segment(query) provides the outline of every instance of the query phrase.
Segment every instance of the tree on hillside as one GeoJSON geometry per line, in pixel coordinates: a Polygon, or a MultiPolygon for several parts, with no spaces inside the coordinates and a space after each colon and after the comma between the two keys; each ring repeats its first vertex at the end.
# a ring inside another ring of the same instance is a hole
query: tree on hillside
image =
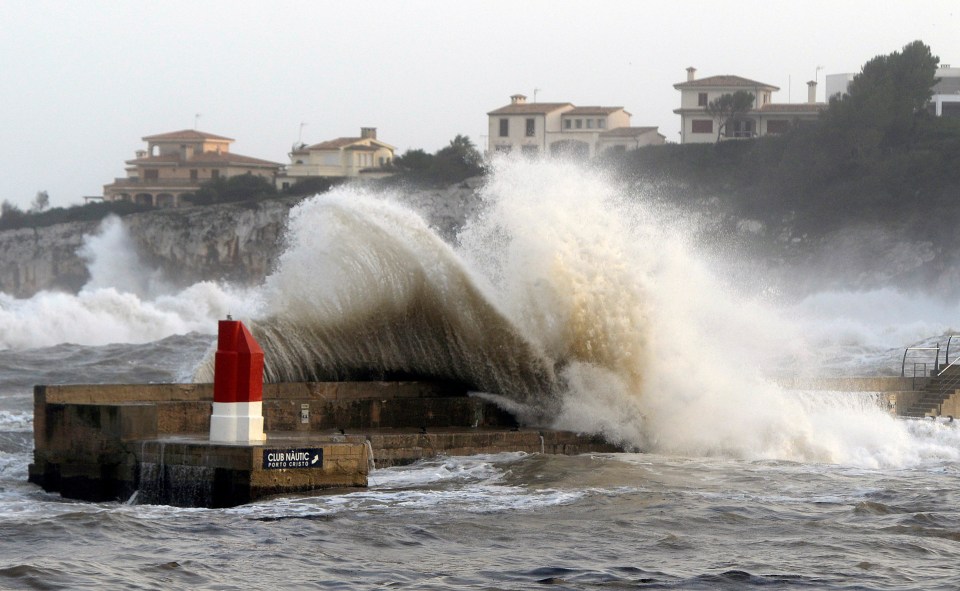
{"type": "Polygon", "coordinates": [[[405,153],[394,158],[393,165],[400,170],[405,171],[427,171],[431,167],[433,159],[433,155],[427,153],[422,149],[408,149],[405,153]]]}
{"type": "Polygon", "coordinates": [[[21,208],[5,199],[0,206],[0,229],[10,229],[20,227],[25,216],[21,208]]]}
{"type": "Polygon", "coordinates": [[[257,200],[272,197],[277,194],[276,188],[273,183],[261,176],[248,173],[227,178],[219,178],[204,182],[194,196],[187,200],[196,205],[206,205],[214,203],[224,203],[257,200]]]}
{"type": "Polygon", "coordinates": [[[746,114],[753,106],[755,95],[745,91],[736,91],[735,93],[731,93],[724,94],[708,103],[706,110],[718,123],[717,134],[717,142],[719,143],[722,133],[728,122],[735,119],[739,116],[746,114]]]}
{"type": "Polygon", "coordinates": [[[409,150],[394,159],[393,166],[401,173],[395,176],[395,181],[410,181],[418,183],[439,184],[455,183],[483,173],[483,158],[468,136],[458,134],[449,144],[431,155],[421,149],[409,150]]]}
{"type": "Polygon", "coordinates": [[[45,210],[49,207],[49,195],[47,191],[41,191],[37,192],[29,210],[32,213],[39,213],[45,210]]]}
{"type": "Polygon", "coordinates": [[[481,155],[468,136],[458,134],[448,145],[437,152],[434,156],[432,166],[434,173],[434,177],[438,180],[446,182],[457,182],[482,173],[483,169],[481,155]]]}
{"type": "Polygon", "coordinates": [[[861,157],[875,149],[887,150],[907,143],[916,129],[918,118],[925,116],[927,105],[932,95],[932,88],[935,83],[939,58],[932,55],[929,47],[920,41],[915,41],[903,47],[902,51],[875,57],[866,63],[850,84],[846,94],[839,98],[832,98],[825,117],[831,128],[843,133],[845,140],[852,143],[861,157]]]}

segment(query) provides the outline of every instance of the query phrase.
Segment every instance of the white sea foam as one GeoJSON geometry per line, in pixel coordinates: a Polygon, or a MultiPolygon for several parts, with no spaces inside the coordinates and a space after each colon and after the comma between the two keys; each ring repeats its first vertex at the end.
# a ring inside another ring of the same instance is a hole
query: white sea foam
{"type": "Polygon", "coordinates": [[[125,229],[118,218],[107,218],[96,233],[85,237],[80,252],[91,274],[90,280],[77,295],[58,292],[41,292],[28,299],[19,299],[0,293],[0,349],[18,349],[44,347],[66,342],[84,345],[102,345],[112,343],[147,343],[177,334],[196,332],[213,334],[216,330],[216,322],[230,312],[238,315],[251,314],[259,303],[249,290],[231,288],[211,282],[202,282],[176,292],[166,284],[158,270],[146,268],[140,261],[125,229]]]}

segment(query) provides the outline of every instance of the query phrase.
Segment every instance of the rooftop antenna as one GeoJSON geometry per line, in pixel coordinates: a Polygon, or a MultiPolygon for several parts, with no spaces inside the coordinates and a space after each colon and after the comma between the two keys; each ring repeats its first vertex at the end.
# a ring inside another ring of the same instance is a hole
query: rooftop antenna
{"type": "Polygon", "coordinates": [[[537,101],[537,96],[538,92],[542,89],[536,88],[534,88],[533,93],[533,102],[536,103],[537,101]]]}
{"type": "Polygon", "coordinates": [[[196,130],[198,126],[198,122],[201,116],[200,112],[195,114],[194,123],[194,130],[196,130]]]}
{"type": "Polygon", "coordinates": [[[298,145],[303,143],[302,142],[302,134],[303,128],[308,124],[305,122],[301,122],[299,126],[298,145]]]}

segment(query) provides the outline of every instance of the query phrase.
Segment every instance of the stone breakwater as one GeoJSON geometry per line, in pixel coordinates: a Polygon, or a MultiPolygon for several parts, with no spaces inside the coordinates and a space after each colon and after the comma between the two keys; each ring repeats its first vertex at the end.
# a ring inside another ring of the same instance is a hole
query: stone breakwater
{"type": "MultiPolygon", "coordinates": [[[[160,271],[167,282],[177,286],[185,286],[204,280],[214,280],[246,285],[259,283],[270,271],[283,248],[283,237],[290,209],[298,202],[299,198],[279,198],[252,203],[242,203],[163,210],[125,216],[122,221],[128,230],[143,266],[160,271]]],[[[41,291],[61,291],[77,293],[90,278],[86,263],[79,253],[84,237],[97,231],[100,222],[73,222],[38,228],[29,228],[0,232],[0,291],[18,298],[27,298],[41,291]]],[[[422,215],[446,240],[452,240],[464,222],[480,205],[477,193],[481,179],[472,179],[447,188],[397,191],[398,197],[422,215]]]]}

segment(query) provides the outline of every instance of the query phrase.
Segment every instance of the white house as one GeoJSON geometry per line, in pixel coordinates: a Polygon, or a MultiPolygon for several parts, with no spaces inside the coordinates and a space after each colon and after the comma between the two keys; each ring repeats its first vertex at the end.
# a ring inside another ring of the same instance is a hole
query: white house
{"type": "Polygon", "coordinates": [[[808,82],[808,99],[806,103],[773,103],[772,96],[780,87],[734,75],[720,75],[699,79],[695,77],[696,69],[690,66],[687,70],[687,81],[673,85],[681,94],[680,108],[673,111],[681,117],[681,143],[707,143],[717,141],[719,122],[707,112],[707,104],[725,94],[732,94],[738,91],[745,91],[754,95],[753,107],[744,115],[727,123],[723,130],[721,139],[749,138],[785,132],[793,126],[816,119],[827,104],[815,102],[817,82],[808,82]]]}
{"type": "Polygon", "coordinates": [[[288,188],[299,180],[316,177],[382,177],[391,174],[386,168],[394,159],[395,147],[378,140],[376,128],[364,126],[359,137],[342,137],[311,145],[299,144],[289,154],[291,162],[277,177],[277,186],[281,189],[288,188]]]}
{"type": "Polygon", "coordinates": [[[188,129],[142,137],[143,141],[147,142],[147,150],[136,150],[136,158],[126,161],[126,178],[118,178],[103,187],[103,200],[108,201],[126,201],[158,207],[179,207],[189,200],[201,187],[203,183],[221,178],[225,179],[240,175],[251,174],[272,182],[282,164],[229,152],[234,139],[222,136],[188,129]]]}
{"type": "Polygon", "coordinates": [[[937,81],[933,88],[933,93],[930,104],[931,113],[937,116],[960,117],[960,68],[954,68],[944,63],[937,71],[936,75],[937,81]]]}
{"type": "MultiPolygon", "coordinates": [[[[955,68],[943,63],[937,70],[935,75],[936,81],[932,89],[933,93],[928,108],[930,113],[936,116],[960,117],[960,68],[955,68]]],[[[827,98],[840,94],[846,94],[850,84],[857,74],[849,73],[827,75],[827,98]]]]}
{"type": "Polygon", "coordinates": [[[570,154],[589,158],[608,150],[620,150],[633,149],[644,145],[663,144],[665,139],[655,127],[630,127],[630,113],[619,107],[584,106],[578,107],[569,102],[557,103],[527,103],[527,97],[521,94],[511,95],[511,103],[488,113],[488,154],[520,153],[526,155],[555,154],[570,154]]]}

